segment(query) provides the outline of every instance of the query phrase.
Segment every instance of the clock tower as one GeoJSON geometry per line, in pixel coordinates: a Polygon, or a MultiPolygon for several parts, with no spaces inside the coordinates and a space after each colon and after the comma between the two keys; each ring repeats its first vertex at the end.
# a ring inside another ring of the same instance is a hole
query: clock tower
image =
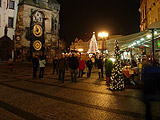
{"type": "Polygon", "coordinates": [[[30,15],[31,20],[30,23],[31,21],[30,26],[30,33],[31,31],[30,36],[31,36],[30,39],[31,37],[30,47],[32,56],[36,54],[37,55],[44,55],[45,47],[44,48],[45,40],[44,36],[45,28],[45,18],[46,20],[45,16],[42,11],[38,10],[34,10],[34,12],[32,9],[31,13],[31,17],[30,15]]]}
{"type": "Polygon", "coordinates": [[[36,55],[45,55],[48,61],[53,61],[53,57],[55,56],[59,44],[61,48],[61,45],[59,41],[59,33],[60,27],[59,18],[60,4],[55,0],[23,0],[19,2],[17,16],[15,33],[14,40],[14,45],[15,57],[16,61],[31,61],[33,56],[36,55]]]}

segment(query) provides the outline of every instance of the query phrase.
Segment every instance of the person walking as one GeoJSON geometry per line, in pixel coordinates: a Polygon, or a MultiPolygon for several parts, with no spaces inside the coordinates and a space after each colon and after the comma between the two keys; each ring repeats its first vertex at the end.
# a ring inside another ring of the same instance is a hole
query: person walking
{"type": "Polygon", "coordinates": [[[72,82],[75,82],[76,84],[77,80],[77,70],[79,66],[79,62],[77,57],[73,56],[75,55],[73,53],[72,56],[69,60],[69,66],[71,74],[71,78],[72,82]]]}
{"type": "Polygon", "coordinates": [[[39,65],[40,65],[40,69],[39,78],[43,78],[44,71],[46,63],[45,57],[44,56],[40,56],[39,65]]]}
{"type": "Polygon", "coordinates": [[[101,56],[100,56],[97,62],[98,72],[99,79],[101,78],[105,78],[103,76],[103,60],[101,56]]]}
{"type": "Polygon", "coordinates": [[[88,79],[91,75],[92,66],[93,64],[91,59],[90,57],[86,64],[88,68],[87,78],[88,76],[88,79]]]}
{"type": "Polygon", "coordinates": [[[58,61],[58,57],[56,55],[53,60],[53,70],[52,74],[54,75],[56,69],[56,73],[58,74],[58,70],[56,68],[58,61]]]}
{"type": "Polygon", "coordinates": [[[32,60],[33,70],[33,78],[36,78],[37,72],[39,65],[39,59],[37,55],[36,54],[32,60]]]}
{"type": "Polygon", "coordinates": [[[58,75],[59,82],[60,80],[63,84],[64,83],[65,69],[69,70],[68,69],[68,64],[64,55],[62,54],[61,53],[61,57],[58,61],[56,69],[58,70],[59,77],[58,75]]]}
{"type": "Polygon", "coordinates": [[[10,56],[8,63],[8,66],[11,72],[13,71],[14,65],[13,60],[10,56]]]}
{"type": "Polygon", "coordinates": [[[93,66],[97,66],[95,64],[95,59],[93,55],[92,58],[91,58],[93,66]]]}
{"type": "Polygon", "coordinates": [[[85,62],[86,61],[82,60],[81,56],[79,62],[79,68],[78,66],[79,70],[79,76],[77,77],[83,77],[83,71],[85,68],[85,62]]]}
{"type": "Polygon", "coordinates": [[[106,79],[106,83],[108,86],[110,82],[110,78],[113,67],[113,63],[112,60],[108,59],[107,58],[105,62],[105,67],[106,79]]]}
{"type": "Polygon", "coordinates": [[[159,76],[160,72],[160,68],[157,66],[156,66],[155,62],[152,62],[150,63],[145,60],[143,61],[142,74],[142,81],[143,83],[142,94],[143,92],[142,97],[143,101],[146,107],[146,111],[145,118],[147,120],[152,120],[151,103],[153,101],[160,101],[160,78],[159,76]]]}

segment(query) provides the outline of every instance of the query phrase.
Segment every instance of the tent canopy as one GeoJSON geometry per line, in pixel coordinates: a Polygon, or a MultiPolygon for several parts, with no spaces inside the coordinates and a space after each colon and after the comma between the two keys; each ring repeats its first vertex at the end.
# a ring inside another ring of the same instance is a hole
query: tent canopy
{"type": "MultiPolygon", "coordinates": [[[[129,48],[134,46],[135,47],[143,46],[150,47],[151,47],[151,42],[152,36],[151,38],[152,33],[151,35],[151,30],[147,30],[145,31],[133,34],[120,37],[112,39],[107,40],[106,43],[107,49],[109,53],[109,54],[113,54],[114,50],[115,42],[116,39],[118,41],[120,49],[122,50],[123,49],[129,48]],[[150,37],[147,37],[147,35],[150,35],[150,37]]],[[[155,39],[159,37],[159,33],[155,35],[155,39]]]]}

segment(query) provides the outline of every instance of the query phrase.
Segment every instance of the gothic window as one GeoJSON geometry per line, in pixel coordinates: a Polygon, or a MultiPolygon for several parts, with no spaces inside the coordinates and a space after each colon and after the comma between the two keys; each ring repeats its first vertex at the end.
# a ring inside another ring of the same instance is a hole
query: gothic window
{"type": "Polygon", "coordinates": [[[57,29],[57,25],[55,23],[55,32],[57,29]]]}
{"type": "Polygon", "coordinates": [[[9,7],[10,9],[14,9],[14,1],[12,1],[10,0],[9,3],[9,7]]]}
{"type": "Polygon", "coordinates": [[[55,19],[55,23],[57,23],[57,19],[55,19]]]}
{"type": "Polygon", "coordinates": [[[51,17],[51,31],[54,32],[54,19],[55,18],[51,17]]]}
{"type": "Polygon", "coordinates": [[[8,27],[14,28],[13,27],[13,17],[9,17],[8,20],[8,27]]]}

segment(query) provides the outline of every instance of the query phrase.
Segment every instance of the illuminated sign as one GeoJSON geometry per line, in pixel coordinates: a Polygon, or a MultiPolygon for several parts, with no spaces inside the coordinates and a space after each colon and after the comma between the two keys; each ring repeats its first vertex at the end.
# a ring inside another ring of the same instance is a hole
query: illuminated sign
{"type": "Polygon", "coordinates": [[[160,40],[157,41],[158,47],[159,49],[160,47],[160,40]]]}

